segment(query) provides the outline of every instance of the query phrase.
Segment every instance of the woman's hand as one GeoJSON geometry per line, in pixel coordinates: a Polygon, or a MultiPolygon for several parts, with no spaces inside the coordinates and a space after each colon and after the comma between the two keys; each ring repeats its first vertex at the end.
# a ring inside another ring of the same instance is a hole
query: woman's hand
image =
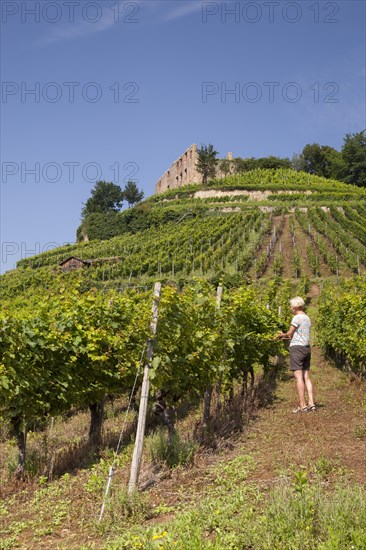
{"type": "Polygon", "coordinates": [[[293,325],[291,325],[288,331],[289,332],[283,333],[285,332],[280,332],[276,335],[275,340],[284,339],[292,339],[293,335],[295,331],[295,326],[293,325]]]}

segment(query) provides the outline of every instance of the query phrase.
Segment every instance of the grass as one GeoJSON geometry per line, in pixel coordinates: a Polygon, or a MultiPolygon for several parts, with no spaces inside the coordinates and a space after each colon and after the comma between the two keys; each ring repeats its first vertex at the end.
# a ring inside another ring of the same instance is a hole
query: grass
{"type": "Polygon", "coordinates": [[[182,549],[198,550],[205,548],[225,550],[230,549],[264,550],[268,549],[337,550],[366,549],[366,490],[354,485],[350,486],[339,479],[330,492],[319,479],[309,482],[311,475],[303,470],[293,472],[280,482],[268,493],[259,490],[258,485],[246,483],[246,478],[253,465],[252,457],[243,455],[220,466],[215,472],[216,476],[212,487],[208,488],[204,497],[197,503],[177,513],[175,519],[162,524],[140,527],[136,526],[105,546],[109,550],[137,548],[150,549],[182,549]]]}
{"type": "MultiPolygon", "coordinates": [[[[28,429],[27,436],[27,452],[26,475],[29,480],[45,477],[48,481],[68,473],[72,472],[82,467],[92,467],[96,458],[91,454],[87,444],[87,437],[91,415],[85,411],[80,411],[72,415],[52,419],[41,429],[28,429]]],[[[132,411],[125,417],[125,400],[121,399],[106,404],[106,417],[103,427],[103,447],[106,454],[116,447],[122,423],[126,420],[126,437],[124,443],[128,442],[133,431],[136,418],[136,413],[132,411]]],[[[8,434],[4,428],[0,438],[0,477],[3,482],[10,480],[17,466],[18,456],[18,450],[14,439],[10,439],[8,434]]]]}
{"type": "Polygon", "coordinates": [[[159,429],[147,439],[146,443],[150,456],[152,462],[161,463],[165,463],[170,469],[179,466],[179,465],[186,466],[192,463],[196,451],[198,447],[197,443],[192,440],[183,440],[177,431],[170,439],[162,428],[159,429]]]}
{"type": "MultiPolygon", "coordinates": [[[[123,445],[115,463],[115,472],[102,524],[97,521],[103,498],[110,467],[114,458],[114,451],[111,442],[118,434],[124,414],[123,403],[107,406],[104,440],[106,444],[100,456],[88,457],[83,455],[90,415],[82,411],[68,418],[55,420],[41,430],[30,431],[28,437],[28,455],[29,459],[26,482],[17,486],[12,486],[11,474],[16,464],[16,445],[5,437],[1,446],[2,454],[1,475],[4,480],[8,478],[4,488],[9,496],[1,502],[0,513],[3,525],[0,548],[11,548],[20,544],[51,545],[65,533],[70,544],[77,538],[80,546],[85,540],[116,537],[133,525],[155,520],[162,515],[175,512],[178,506],[171,506],[162,499],[157,506],[148,493],[134,494],[131,498],[126,491],[133,446],[132,442],[123,445]]],[[[169,476],[169,469],[179,467],[177,471],[192,466],[198,447],[191,435],[201,415],[200,404],[187,415],[178,416],[177,433],[169,439],[165,430],[156,428],[146,437],[143,468],[141,479],[157,474],[157,479],[161,478],[160,474],[169,476]]],[[[220,479],[225,480],[227,472],[224,466],[220,479]]],[[[226,406],[220,412],[225,416],[226,406]]],[[[187,498],[182,494],[179,498],[187,498]]]]}
{"type": "Polygon", "coordinates": [[[362,425],[357,425],[354,430],[355,435],[357,439],[366,440],[366,423],[362,425]]]}
{"type": "MultiPolygon", "coordinates": [[[[8,520],[0,547],[5,550],[18,547],[22,540],[27,545],[31,541],[40,547],[52,541],[62,527],[63,531],[78,530],[78,541],[73,545],[70,539],[58,548],[75,548],[117,550],[137,548],[149,550],[179,549],[254,550],[278,549],[329,550],[366,549],[366,491],[364,487],[349,483],[349,476],[337,461],[327,456],[320,456],[310,471],[294,465],[291,470],[284,470],[269,490],[249,479],[256,466],[256,460],[239,448],[236,457],[229,459],[223,454],[219,463],[205,471],[206,477],[200,491],[189,494],[185,485],[174,488],[179,495],[172,507],[161,503],[157,507],[148,493],[135,493],[130,497],[120,479],[114,480],[105,516],[100,525],[97,520],[97,514],[103,493],[111,456],[105,456],[90,469],[77,476],[66,474],[56,481],[48,483],[43,479],[39,480],[37,489],[27,502],[26,490],[22,498],[31,513],[10,518],[20,494],[0,504],[0,520],[8,520]],[[75,502],[78,498],[79,523],[75,524],[75,502]],[[174,518],[164,520],[167,515],[174,518]]],[[[123,470],[128,464],[130,454],[127,449],[118,459],[118,470],[123,470]]]]}
{"type": "MultiPolygon", "coordinates": [[[[217,446],[192,449],[191,433],[201,417],[200,408],[193,408],[176,423],[180,438],[169,446],[165,431],[154,428],[146,440],[142,477],[163,473],[163,481],[149,486],[149,490],[129,496],[126,491],[133,443],[124,444],[119,455],[103,521],[97,523],[113,454],[113,445],[106,446],[99,458],[80,469],[74,461],[72,471],[49,480],[40,467],[35,469],[36,474],[23,485],[1,488],[0,521],[2,528],[0,547],[6,550],[11,548],[110,549],[171,549],[274,550],[341,550],[366,549],[366,498],[363,450],[365,401],[358,385],[349,382],[343,387],[344,374],[330,368],[316,353],[314,359],[314,378],[319,396],[326,406],[316,414],[299,419],[288,413],[294,394],[292,380],[284,376],[274,402],[267,400],[267,408],[257,412],[259,418],[246,419],[250,426],[241,434],[238,430],[231,436],[232,418],[228,411],[219,413],[216,423],[225,423],[226,414],[230,434],[221,437],[215,432],[217,446]],[[182,462],[188,465],[169,469],[166,462],[173,464],[182,462]],[[354,395],[343,404],[345,389],[354,395]]],[[[30,436],[30,448],[46,456],[43,438],[47,432],[49,438],[48,449],[57,449],[72,443],[70,435],[82,439],[87,432],[89,417],[82,412],[30,436]]],[[[124,414],[122,401],[107,411],[106,427],[109,441],[116,437],[124,414]]],[[[15,449],[2,442],[2,451],[6,446],[8,459],[15,449]]],[[[231,406],[237,417],[239,410],[232,401],[231,406]]]]}

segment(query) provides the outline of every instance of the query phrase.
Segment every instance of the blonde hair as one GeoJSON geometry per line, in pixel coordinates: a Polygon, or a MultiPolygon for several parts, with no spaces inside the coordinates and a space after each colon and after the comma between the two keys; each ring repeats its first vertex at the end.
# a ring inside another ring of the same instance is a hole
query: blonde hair
{"type": "Polygon", "coordinates": [[[290,300],[290,303],[291,307],[302,308],[305,306],[305,302],[300,296],[296,296],[296,297],[290,300]]]}

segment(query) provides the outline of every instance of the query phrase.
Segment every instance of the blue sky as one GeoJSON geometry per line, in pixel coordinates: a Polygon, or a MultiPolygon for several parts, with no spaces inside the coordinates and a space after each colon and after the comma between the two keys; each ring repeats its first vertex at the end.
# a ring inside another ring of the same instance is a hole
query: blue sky
{"type": "Polygon", "coordinates": [[[363,130],[366,126],[365,103],[365,55],[366,17],[364,1],[250,1],[232,2],[160,0],[132,1],[103,0],[3,1],[1,5],[2,46],[1,63],[2,94],[1,99],[1,213],[2,271],[14,268],[16,261],[53,246],[74,241],[82,207],[97,179],[114,181],[123,187],[128,179],[135,179],[148,197],[154,192],[154,184],[174,160],[191,144],[212,143],[223,157],[231,150],[235,156],[254,157],[274,155],[291,157],[307,144],[315,142],[341,148],[345,134],[363,130]]]}

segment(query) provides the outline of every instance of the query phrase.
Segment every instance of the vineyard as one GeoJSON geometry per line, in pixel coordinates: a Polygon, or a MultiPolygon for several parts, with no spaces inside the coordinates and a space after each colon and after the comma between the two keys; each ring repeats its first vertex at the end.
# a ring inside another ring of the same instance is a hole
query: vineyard
{"type": "MultiPolygon", "coordinates": [[[[152,344],[155,352],[150,366],[151,402],[148,412],[148,429],[154,435],[159,423],[169,435],[169,447],[177,435],[179,422],[187,423],[192,413],[195,420],[185,428],[185,439],[206,448],[218,445],[215,430],[224,437],[242,429],[251,408],[264,405],[279,376],[287,353],[284,343],[273,339],[278,331],[287,330],[292,315],[287,304],[293,295],[317,296],[316,327],[318,343],[331,363],[361,380],[366,371],[366,190],[288,170],[258,170],[211,182],[203,189],[194,185],[154,196],[120,216],[119,234],[105,240],[98,239],[72,244],[18,261],[17,269],[0,276],[0,391],[0,445],[4,450],[0,473],[9,481],[42,478],[42,484],[73,470],[65,464],[61,448],[35,466],[26,433],[45,435],[53,423],[88,413],[88,432],[75,445],[80,453],[85,448],[83,467],[103,449],[108,403],[116,400],[124,407],[136,404],[140,395],[147,345],[152,344]],[[152,336],[150,325],[153,282],[163,282],[156,335],[152,336]],[[64,273],[61,263],[72,256],[85,261],[84,267],[64,273]],[[235,421],[230,417],[230,429],[220,431],[231,410],[235,421]],[[229,407],[239,404],[234,413],[229,407]]],[[[8,527],[5,548],[16,547],[17,535],[8,527]]],[[[136,415],[131,413],[133,418],[126,445],[133,441],[136,415]]],[[[100,483],[96,495],[101,495],[100,483]]]]}
{"type": "Polygon", "coordinates": [[[169,222],[163,226],[142,231],[135,235],[129,234],[113,238],[107,241],[93,241],[53,250],[38,256],[21,260],[18,269],[2,276],[0,280],[0,294],[3,299],[14,299],[17,295],[26,293],[31,289],[54,289],[80,277],[88,288],[123,288],[130,286],[150,287],[154,280],[173,281],[188,281],[195,277],[200,277],[217,282],[235,280],[239,283],[267,278],[277,275],[290,278],[364,275],[366,270],[366,240],[363,207],[356,205],[342,207],[333,205],[325,208],[320,206],[296,207],[290,212],[283,208],[279,211],[267,211],[252,207],[243,208],[238,212],[212,212],[211,208],[197,216],[184,214],[179,222],[169,222]],[[78,275],[62,272],[59,263],[71,255],[88,261],[91,265],[78,275]]]}

